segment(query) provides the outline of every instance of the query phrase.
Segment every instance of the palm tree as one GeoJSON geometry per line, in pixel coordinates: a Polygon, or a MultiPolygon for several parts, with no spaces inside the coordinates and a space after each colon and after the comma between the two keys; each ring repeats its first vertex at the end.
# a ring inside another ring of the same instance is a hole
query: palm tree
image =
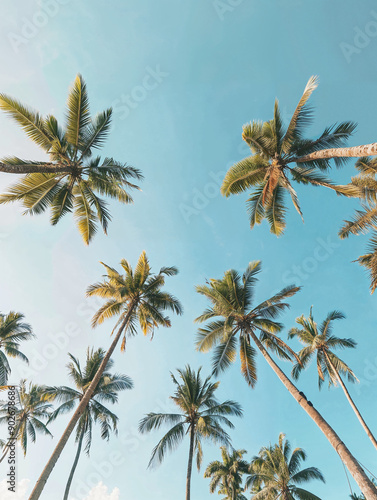
{"type": "Polygon", "coordinates": [[[171,311],[178,314],[182,314],[182,307],[179,301],[172,295],[162,290],[166,276],[175,276],[179,271],[174,267],[162,267],[158,274],[153,274],[145,252],[141,253],[134,271],[129,263],[124,259],[120,262],[124,272],[123,275],[105,264],[106,273],[105,280],[88,287],[87,296],[98,296],[107,300],[94,316],[92,323],[94,327],[115,316],[119,318],[112,332],[118,329],[110,346],[85,394],[72,417],[35,486],[28,500],[37,500],[40,496],[47,481],[56,463],[79,419],[85,410],[120,339],[123,335],[121,350],[125,349],[127,335],[136,335],[138,323],[145,335],[152,334],[158,326],[171,327],[170,318],[165,315],[165,311],[171,311]]]}
{"type": "MultiPolygon", "coordinates": [[[[111,374],[111,370],[114,361],[110,359],[102,376],[86,408],[79,419],[76,428],[76,441],[78,445],[76,454],[66,487],[63,500],[68,500],[69,491],[82,449],[84,438],[85,442],[84,450],[89,457],[92,440],[92,433],[93,423],[101,423],[101,438],[108,440],[111,432],[117,433],[117,427],[118,417],[102,404],[108,402],[114,404],[118,402],[118,392],[127,389],[132,389],[134,383],[127,375],[111,374]]],[[[46,387],[45,392],[48,400],[58,400],[61,404],[51,415],[48,422],[55,420],[58,416],[71,410],[81,401],[87,388],[93,379],[105,355],[105,351],[100,348],[96,351],[88,348],[86,358],[86,365],[82,371],[80,363],[73,355],[69,354],[71,361],[67,366],[69,375],[74,383],[74,388],[65,386],[59,387],[46,387]]]]}
{"type": "Polygon", "coordinates": [[[99,113],[94,119],[90,116],[88,95],[85,83],[81,75],[77,75],[68,97],[65,129],[61,129],[55,117],[51,115],[44,117],[13,98],[4,94],[0,94],[0,108],[10,115],[21,127],[32,141],[43,149],[49,158],[49,162],[24,160],[17,157],[7,157],[0,162],[0,171],[16,174],[26,174],[21,180],[9,188],[9,192],[0,196],[0,203],[21,201],[26,210],[25,214],[39,214],[51,208],[50,222],[55,226],[66,213],[72,212],[82,238],[88,244],[97,230],[98,221],[106,234],[110,215],[107,203],[98,194],[113,198],[123,203],[133,203],[129,190],[139,187],[129,181],[143,179],[140,171],[117,161],[110,157],[103,160],[98,156],[92,156],[95,150],[103,146],[109,132],[112,114],[111,108],[99,113]]]}
{"type": "Polygon", "coordinates": [[[11,371],[7,356],[20,359],[28,364],[28,359],[20,350],[20,342],[29,340],[34,337],[31,326],[23,321],[25,315],[11,311],[7,314],[0,314],[0,386],[6,385],[11,371]]]}
{"type": "Polygon", "coordinates": [[[227,417],[231,415],[242,416],[242,410],[239,404],[233,401],[218,402],[214,395],[220,382],[212,383],[209,376],[203,381],[201,377],[201,368],[196,373],[189,365],[183,370],[178,370],[180,377],[181,383],[171,374],[172,379],[176,387],[176,392],[171,398],[181,413],[168,414],[162,413],[150,413],[141,420],[139,427],[140,433],[145,433],[158,428],[165,424],[172,426],[153,450],[149,466],[156,462],[162,462],[167,451],[173,451],[186,435],[190,436],[186,486],[186,500],[190,499],[192,464],[195,451],[198,471],[202,461],[202,440],[209,439],[216,443],[221,443],[229,446],[230,438],[223,428],[223,424],[233,429],[233,424],[227,417]]]}
{"type": "MultiPolygon", "coordinates": [[[[52,405],[48,403],[44,400],[44,387],[30,383],[27,387],[27,381],[24,379],[20,381],[19,387],[15,387],[16,396],[14,408],[14,429],[11,436],[8,440],[2,441],[3,453],[0,459],[0,463],[7,455],[10,447],[15,440],[19,442],[23,451],[25,456],[27,452],[29,438],[35,443],[37,433],[52,436],[46,425],[42,420],[46,420],[51,416],[52,405]]],[[[9,404],[7,400],[0,403],[0,423],[9,424],[9,404]]]]}
{"type": "Polygon", "coordinates": [[[251,487],[252,493],[256,493],[251,497],[255,500],[270,499],[294,500],[320,500],[319,497],[300,487],[304,483],[314,480],[318,480],[325,482],[323,474],[317,468],[312,467],[301,469],[301,463],[307,459],[305,451],[300,448],[296,448],[291,454],[291,447],[289,441],[285,439],[285,435],[281,433],[279,436],[279,443],[272,446],[262,448],[257,456],[252,461],[250,467],[251,475],[247,478],[246,487],[251,487]]]}
{"type": "Polygon", "coordinates": [[[266,218],[270,224],[271,232],[279,236],[285,229],[285,216],[286,210],[284,196],[287,191],[297,212],[303,217],[296,192],[292,186],[292,181],[301,184],[327,187],[342,195],[358,197],[359,191],[354,185],[336,186],[322,173],[330,168],[330,159],[334,158],[336,166],[341,166],[347,158],[365,156],[365,154],[377,154],[377,143],[350,148],[344,147],[347,140],[357,127],[353,122],[345,122],[327,127],[317,139],[310,140],[303,137],[304,129],[311,123],[312,109],[308,105],[308,100],[318,83],[317,77],[311,77],[287,127],[283,124],[277,99],[275,103],[273,119],[265,122],[255,121],[244,126],[242,138],[250,147],[252,155],[233,165],[226,174],[221,189],[222,194],[228,197],[232,194],[238,194],[252,188],[253,190],[247,204],[251,228],[266,218]]]}
{"type": "Polygon", "coordinates": [[[346,377],[350,383],[359,382],[356,376],[349,366],[336,355],[333,351],[337,349],[355,348],[357,344],[352,338],[339,338],[333,335],[332,331],[333,321],[345,318],[344,314],[338,311],[333,311],[328,314],[326,318],[319,327],[314,320],[311,308],[308,319],[303,315],[295,320],[301,326],[298,328],[292,328],[288,334],[289,338],[297,337],[305,347],[298,353],[300,360],[293,368],[292,373],[293,378],[297,380],[302,370],[306,368],[315,356],[320,388],[327,378],[330,386],[335,386],[339,383],[343,390],[350,404],[361,424],[374,446],[377,448],[377,442],[371,431],[364,420],[347,389],[342,377],[346,377]]]}
{"type": "Polygon", "coordinates": [[[197,344],[197,349],[204,352],[214,349],[213,365],[214,375],[224,370],[236,359],[237,341],[238,336],[242,373],[249,385],[253,387],[257,380],[255,357],[256,352],[250,341],[256,345],[270,366],[289,392],[322,431],[347,467],[363,492],[367,492],[371,499],[377,499],[377,491],[372,484],[357,461],[335,432],[313,406],[295,386],[270,356],[269,351],[273,352],[284,359],[293,359],[300,360],[290,347],[278,337],[277,333],[282,329],[282,325],[274,319],[289,306],[282,300],[295,294],[300,288],[293,286],[288,287],[256,306],[252,306],[257,275],[261,269],[261,262],[251,262],[242,276],[234,270],[227,271],[222,279],[213,279],[205,285],[196,287],[198,292],[208,298],[211,304],[196,321],[201,322],[211,321],[205,327],[200,329],[197,344]]]}
{"type": "Polygon", "coordinates": [[[369,273],[371,285],[371,293],[374,292],[377,286],[377,182],[376,178],[377,170],[377,159],[366,157],[358,159],[355,166],[359,173],[358,175],[352,178],[350,186],[354,186],[360,190],[360,197],[362,201],[362,209],[356,211],[355,215],[352,220],[347,220],[339,232],[340,239],[344,239],[350,236],[350,234],[358,235],[367,233],[370,229],[373,231],[368,248],[368,253],[359,257],[357,260],[369,273]]]}
{"type": "Polygon", "coordinates": [[[249,472],[249,464],[243,458],[243,456],[246,452],[246,450],[233,450],[230,454],[226,448],[222,445],[221,450],[222,461],[215,460],[208,465],[204,474],[204,477],[211,478],[210,487],[210,492],[213,493],[219,488],[219,494],[226,495],[224,500],[246,500],[246,497],[242,493],[242,476],[249,472]]]}

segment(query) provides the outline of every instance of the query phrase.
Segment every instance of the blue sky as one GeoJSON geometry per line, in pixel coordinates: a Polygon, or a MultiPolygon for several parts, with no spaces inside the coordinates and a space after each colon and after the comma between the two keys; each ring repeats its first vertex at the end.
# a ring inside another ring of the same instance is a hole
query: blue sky
{"type": "MultiPolygon", "coordinates": [[[[377,9],[374,2],[277,0],[159,1],[42,0],[38,2],[22,0],[2,6],[0,47],[0,91],[14,96],[45,113],[53,113],[63,120],[67,91],[77,72],[82,73],[88,85],[93,113],[114,106],[114,129],[102,153],[139,167],[146,177],[132,207],[112,204],[113,220],[107,237],[99,233],[88,248],[84,246],[69,216],[52,229],[46,216],[22,217],[19,206],[1,206],[0,249],[1,311],[22,310],[39,338],[23,348],[32,362],[29,372],[13,363],[14,383],[24,375],[39,383],[66,384],[67,351],[83,359],[88,345],[108,347],[111,322],[92,332],[89,322],[97,303],[85,298],[85,289],[102,275],[100,260],[115,267],[122,257],[134,263],[144,248],[155,270],[164,265],[178,265],[181,274],[169,281],[169,288],[182,300],[186,314],[173,320],[172,329],[158,331],[152,343],[141,335],[131,341],[126,354],[115,353],[115,369],[133,377],[135,390],[122,394],[115,410],[120,417],[119,436],[105,443],[95,438],[90,459],[82,456],[72,488],[72,498],[96,500],[143,500],[153,495],[154,499],[183,498],[188,447],[186,442],[157,469],[146,471],[151,450],[161,436],[160,432],[141,437],[136,431],[139,419],[147,412],[167,410],[172,389],[169,372],[188,363],[210,373],[210,356],[194,351],[195,319],[207,303],[195,293],[195,286],[232,268],[243,270],[251,259],[264,262],[256,297],[261,300],[289,283],[302,284],[303,290],[291,300],[291,310],[282,318],[287,330],[312,304],[318,322],[332,309],[341,309],[348,318],[337,324],[336,335],[357,339],[358,349],[343,355],[361,380],[360,386],[349,388],[368,423],[374,428],[377,368],[375,322],[375,298],[369,294],[369,283],[363,270],[352,261],[363,253],[368,237],[355,237],[341,242],[336,236],[343,219],[350,216],[357,204],[324,189],[302,186],[297,188],[306,223],[290,208],[285,236],[277,239],[264,224],[250,232],[245,207],[246,194],[224,200],[219,193],[220,179],[230,165],[248,154],[241,140],[242,125],[253,119],[270,120],[275,97],[279,98],[284,117],[288,120],[310,75],[320,75],[320,84],[311,101],[317,110],[310,133],[314,136],[334,121],[353,120],[360,123],[351,144],[375,142],[375,113],[377,29],[377,9]],[[61,338],[62,348],[53,348],[61,338]]],[[[310,489],[323,499],[344,500],[350,492],[341,461],[314,424],[297,405],[262,358],[258,360],[259,383],[252,392],[240,376],[238,363],[221,377],[219,397],[239,400],[246,412],[232,433],[234,447],[247,449],[250,457],[284,431],[293,445],[303,447],[309,455],[307,464],[319,467],[326,475],[327,485],[313,484],[310,489]]],[[[360,461],[372,471],[377,470],[375,453],[340,389],[318,391],[314,365],[299,384],[360,461]]],[[[39,437],[24,461],[20,453],[18,474],[24,490],[31,489],[68,419],[63,418],[51,427],[56,441],[39,437]]],[[[41,154],[6,116],[0,114],[0,154],[41,159],[41,154]]],[[[74,443],[71,439],[52,475],[42,498],[53,498],[63,490],[74,455],[74,443]]],[[[193,471],[192,498],[210,498],[207,481],[193,471]]],[[[352,160],[341,170],[332,172],[333,179],[346,183],[355,172],[352,160]]],[[[219,457],[219,450],[209,444],[205,449],[204,464],[219,457]]],[[[0,175],[1,190],[11,183],[11,175],[0,175]]]]}

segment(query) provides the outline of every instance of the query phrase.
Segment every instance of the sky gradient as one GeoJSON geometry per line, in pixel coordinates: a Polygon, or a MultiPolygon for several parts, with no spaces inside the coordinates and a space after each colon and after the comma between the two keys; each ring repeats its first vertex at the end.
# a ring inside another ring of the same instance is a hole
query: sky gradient
{"type": "MultiPolygon", "coordinates": [[[[194,351],[195,329],[193,321],[207,305],[194,289],[208,278],[218,278],[230,267],[243,272],[250,260],[263,260],[256,300],[260,301],[291,282],[304,287],[290,302],[292,307],[282,318],[287,330],[313,305],[314,317],[320,322],[330,310],[341,309],[348,318],[336,324],[335,335],[356,339],[358,349],[342,354],[360,380],[360,385],[349,388],[366,420],[375,429],[377,364],[376,297],[370,295],[367,275],[353,260],[364,252],[368,237],[353,237],[341,242],[336,235],[343,220],[352,214],[357,202],[341,198],[325,188],[297,186],[306,224],[290,206],[285,236],[276,239],[265,222],[250,232],[245,205],[247,194],[225,199],[218,193],[222,177],[231,164],[249,154],[241,139],[242,125],[253,119],[272,119],[274,99],[278,96],[285,120],[289,119],[310,75],[319,75],[320,83],[311,100],[316,109],[314,124],[308,132],[314,137],[334,121],[354,120],[359,124],[351,144],[375,142],[375,98],[377,86],[377,8],[373,1],[229,0],[153,1],[21,0],[4,4],[0,21],[0,91],[16,97],[45,114],[53,113],[63,121],[67,90],[79,71],[86,80],[93,113],[113,105],[114,119],[110,138],[102,152],[141,169],[146,178],[133,206],[110,205],[113,217],[107,237],[99,232],[89,247],[84,246],[69,214],[56,227],[50,227],[47,216],[23,217],[20,206],[2,206],[0,212],[0,311],[22,311],[38,338],[22,347],[31,362],[29,369],[13,362],[12,383],[25,376],[37,383],[66,384],[67,351],[83,360],[88,346],[108,348],[113,321],[92,331],[89,320],[99,304],[84,297],[87,286],[97,281],[103,272],[100,260],[116,268],[123,257],[133,264],[145,248],[154,270],[166,265],[176,265],[181,272],[166,285],[184,303],[185,315],[173,319],[171,328],[157,331],[152,343],[141,335],[130,340],[126,354],[114,353],[115,369],[133,378],[136,389],[124,392],[114,410],[120,418],[118,439],[112,436],[108,444],[95,437],[89,459],[82,455],[71,490],[73,500],[116,500],[175,499],[184,497],[188,445],[187,441],[157,469],[145,470],[152,450],[163,431],[140,436],[136,429],[144,413],[171,408],[168,397],[174,388],[168,373],[189,363],[210,374],[211,357],[194,351]]],[[[309,489],[324,499],[343,500],[350,494],[342,463],[320,431],[298,406],[260,356],[258,360],[258,385],[251,391],[240,375],[239,362],[220,377],[219,399],[234,398],[246,410],[231,434],[234,447],[247,449],[249,459],[263,446],[275,442],[282,431],[294,446],[304,447],[308,454],[307,465],[319,467],[326,476],[326,485],[313,483],[309,489]]],[[[311,366],[298,383],[359,460],[372,471],[377,471],[377,456],[339,388],[318,392],[315,366],[311,366]]],[[[31,445],[26,460],[19,453],[18,476],[24,490],[20,499],[26,499],[67,422],[68,415],[51,425],[55,440],[38,436],[36,445],[31,445]]],[[[0,155],[36,159],[44,157],[8,117],[0,113],[0,155]]],[[[42,498],[53,498],[62,492],[73,460],[75,441],[71,438],[50,478],[42,498]]],[[[192,499],[210,499],[208,481],[193,471],[192,499]]],[[[331,177],[345,183],[356,173],[351,160],[342,170],[332,170],[331,177]]],[[[209,444],[204,448],[204,464],[219,457],[219,449],[209,444]]],[[[2,192],[13,180],[9,174],[0,174],[0,188],[2,192]]],[[[291,366],[279,363],[288,374],[291,366]]],[[[351,478],[353,491],[359,490],[351,478]]]]}

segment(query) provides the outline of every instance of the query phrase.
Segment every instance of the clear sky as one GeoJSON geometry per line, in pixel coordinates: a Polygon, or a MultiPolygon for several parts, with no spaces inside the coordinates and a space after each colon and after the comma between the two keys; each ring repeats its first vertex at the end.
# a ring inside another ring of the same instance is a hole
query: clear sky
{"type": "MultiPolygon", "coordinates": [[[[360,123],[352,144],[375,142],[376,89],[377,11],[374,1],[228,0],[155,1],[21,0],[3,4],[0,22],[0,91],[15,96],[44,113],[53,113],[63,120],[67,89],[79,71],[87,82],[93,112],[114,106],[114,126],[103,153],[141,168],[146,177],[132,207],[113,204],[109,237],[99,234],[88,248],[83,245],[69,215],[55,227],[49,226],[47,216],[22,217],[19,206],[2,206],[0,212],[0,311],[21,310],[39,338],[23,347],[32,362],[29,372],[13,364],[12,382],[25,376],[39,383],[66,384],[67,351],[83,360],[88,345],[109,347],[111,322],[92,332],[89,322],[97,302],[85,299],[85,288],[103,275],[99,260],[115,267],[123,257],[134,263],[144,248],[155,270],[164,265],[177,265],[181,273],[168,281],[168,287],[183,301],[185,316],[173,319],[172,329],[157,331],[152,343],[141,335],[131,340],[126,354],[115,353],[115,370],[132,376],[136,389],[123,393],[115,410],[120,418],[118,439],[113,436],[108,444],[95,437],[90,458],[82,455],[71,491],[73,499],[108,500],[183,499],[188,451],[187,441],[156,470],[146,470],[150,452],[163,433],[137,434],[138,421],[149,411],[163,411],[170,407],[168,397],[173,389],[168,372],[189,363],[210,373],[210,357],[194,350],[195,327],[193,320],[207,304],[193,289],[206,279],[220,277],[227,268],[245,269],[250,260],[262,259],[263,267],[256,298],[261,300],[289,283],[303,284],[303,289],[291,302],[291,310],[282,318],[287,330],[312,304],[318,322],[332,309],[341,309],[348,318],[337,324],[335,334],[356,339],[359,348],[342,356],[360,377],[361,385],[349,388],[367,421],[376,430],[377,356],[375,297],[370,295],[367,275],[353,260],[363,253],[368,237],[355,237],[341,242],[336,236],[343,219],[350,216],[357,204],[323,188],[297,187],[306,223],[290,208],[286,234],[277,240],[265,224],[250,231],[245,208],[246,194],[224,200],[218,190],[225,169],[248,153],[241,139],[242,124],[253,119],[270,120],[275,97],[279,98],[284,117],[288,120],[310,75],[320,75],[320,85],[311,99],[317,111],[310,133],[314,136],[335,121],[352,120],[360,123]]],[[[308,453],[307,465],[317,466],[326,474],[326,485],[312,483],[311,490],[323,499],[344,500],[350,493],[342,463],[320,431],[294,401],[261,357],[258,361],[259,381],[255,390],[250,390],[240,375],[238,363],[222,376],[218,397],[239,400],[245,411],[232,434],[234,447],[247,449],[249,458],[284,432],[294,445],[303,447],[308,453]]],[[[299,384],[361,462],[376,473],[377,455],[339,389],[318,391],[314,365],[303,376],[299,384]]],[[[50,427],[56,439],[40,437],[18,464],[19,499],[26,498],[67,422],[68,415],[50,427]]],[[[0,156],[14,155],[36,159],[42,155],[7,116],[0,115],[0,156]]],[[[76,447],[71,438],[49,481],[42,498],[61,498],[76,447]]],[[[207,481],[193,471],[192,499],[211,499],[207,481]]],[[[355,172],[352,160],[342,170],[332,172],[333,178],[346,183],[355,172]]],[[[204,464],[219,457],[219,449],[209,444],[204,449],[204,464]]],[[[13,179],[7,174],[0,174],[0,187],[3,191],[13,179]]]]}

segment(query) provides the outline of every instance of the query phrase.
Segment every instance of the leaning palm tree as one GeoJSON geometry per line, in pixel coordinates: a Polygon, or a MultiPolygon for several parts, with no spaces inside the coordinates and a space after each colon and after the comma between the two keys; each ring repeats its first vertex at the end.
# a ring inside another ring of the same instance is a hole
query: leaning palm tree
{"type": "Polygon", "coordinates": [[[218,402],[214,395],[220,382],[212,383],[209,376],[203,381],[201,377],[201,368],[196,373],[189,365],[183,370],[178,370],[181,379],[180,383],[172,373],[171,377],[176,387],[176,392],[171,398],[180,411],[179,413],[168,414],[162,413],[150,413],[141,420],[139,427],[140,432],[145,433],[159,428],[164,424],[172,426],[153,450],[149,465],[162,462],[167,451],[172,451],[183,439],[185,435],[189,435],[189,454],[187,470],[186,491],[186,500],[190,500],[192,467],[195,452],[198,471],[202,461],[202,441],[207,439],[230,446],[230,439],[223,426],[234,427],[232,423],[227,417],[233,415],[242,417],[242,410],[239,404],[233,401],[218,402]]]}
{"type": "Polygon", "coordinates": [[[20,343],[32,339],[34,336],[31,326],[23,321],[25,315],[11,311],[7,314],[0,314],[0,386],[6,385],[11,371],[10,365],[7,357],[17,358],[27,363],[28,363],[28,359],[20,350],[20,343]]]}
{"type": "Polygon", "coordinates": [[[116,199],[123,203],[129,203],[133,201],[129,191],[138,187],[129,180],[140,180],[142,176],[139,170],[117,161],[110,157],[102,160],[99,156],[94,156],[95,150],[103,146],[109,132],[112,114],[111,108],[99,113],[94,119],[90,116],[88,96],[85,81],[78,74],[68,96],[65,128],[62,129],[53,115],[44,117],[8,95],[0,94],[0,108],[11,116],[21,127],[32,141],[40,147],[48,157],[50,161],[36,161],[24,160],[17,157],[8,157],[0,161],[0,171],[16,174],[26,174],[21,180],[9,188],[9,192],[0,196],[0,203],[20,201],[26,209],[25,214],[39,214],[51,208],[50,222],[55,226],[66,213],[72,212],[82,238],[88,244],[97,230],[98,221],[106,234],[108,225],[111,218],[107,203],[97,194],[116,199]]]}
{"type": "MultiPolygon", "coordinates": [[[[83,443],[85,438],[84,450],[89,457],[92,440],[92,432],[93,424],[99,423],[101,427],[101,438],[108,440],[111,432],[117,433],[117,427],[118,417],[103,405],[108,402],[114,404],[118,402],[118,392],[133,388],[133,381],[126,375],[113,374],[110,372],[114,361],[110,359],[102,376],[86,408],[82,414],[76,426],[76,435],[77,451],[66,486],[63,500],[68,500],[69,492],[82,449],[83,443]]],[[[49,422],[54,420],[60,415],[70,411],[81,401],[87,388],[93,379],[105,355],[105,351],[100,348],[96,350],[87,348],[85,368],[81,368],[79,360],[69,353],[71,362],[67,365],[69,376],[74,383],[74,388],[65,386],[59,387],[46,387],[45,394],[48,400],[57,401],[61,403],[57,409],[50,415],[49,422]]]]}
{"type": "Polygon", "coordinates": [[[377,162],[376,158],[363,157],[358,160],[355,166],[359,173],[358,175],[352,178],[350,186],[354,186],[360,190],[360,196],[362,206],[362,210],[357,210],[354,216],[351,220],[347,220],[339,232],[340,238],[344,239],[348,237],[352,234],[357,235],[364,234],[371,230],[372,234],[368,248],[368,253],[359,257],[356,261],[367,269],[369,274],[371,285],[371,293],[374,292],[377,286],[377,181],[376,177],[377,171],[377,162]]]}
{"type": "MultiPolygon", "coordinates": [[[[25,457],[27,452],[29,441],[35,442],[37,433],[52,436],[43,420],[48,420],[51,414],[52,406],[44,400],[44,387],[30,383],[29,386],[24,378],[15,389],[15,403],[12,407],[14,410],[14,426],[11,437],[7,440],[2,441],[2,454],[0,462],[4,460],[8,453],[10,448],[15,441],[19,441],[25,457]]],[[[9,425],[9,405],[8,401],[2,401],[0,405],[0,424],[3,423],[9,425]]]]}
{"type": "Polygon", "coordinates": [[[222,461],[217,460],[212,462],[208,465],[204,474],[204,478],[211,478],[210,485],[210,492],[213,493],[218,489],[218,493],[225,495],[224,500],[246,500],[246,496],[242,495],[243,487],[242,488],[243,475],[249,472],[249,465],[247,461],[243,459],[243,456],[246,452],[246,450],[234,450],[230,453],[224,445],[221,450],[222,461]]]}
{"type": "Polygon", "coordinates": [[[285,435],[281,433],[279,436],[279,443],[272,446],[262,448],[259,453],[252,461],[250,467],[251,473],[246,482],[246,487],[251,489],[253,500],[267,500],[272,499],[291,500],[295,499],[300,500],[321,500],[318,496],[301,487],[302,484],[313,480],[318,480],[325,482],[324,476],[319,469],[312,467],[301,469],[301,463],[307,459],[305,451],[300,448],[296,448],[291,454],[291,447],[289,441],[285,439],[285,435]]]}
{"type": "Polygon", "coordinates": [[[329,313],[320,326],[314,320],[311,308],[309,317],[302,316],[296,319],[296,323],[301,326],[290,329],[288,334],[289,338],[297,337],[304,346],[298,354],[300,361],[293,367],[292,374],[293,378],[297,380],[302,371],[307,367],[315,356],[318,375],[319,387],[320,389],[327,378],[330,387],[339,384],[342,388],[350,404],[366,433],[377,450],[377,442],[373,434],[363,418],[347,389],[342,377],[346,377],[350,383],[359,382],[356,376],[349,366],[334,353],[335,349],[355,348],[357,344],[352,338],[339,338],[333,335],[332,331],[333,321],[345,318],[344,314],[338,311],[333,311],[329,313]]]}
{"type": "Polygon", "coordinates": [[[238,194],[251,188],[252,192],[247,204],[251,228],[266,218],[270,224],[271,232],[279,236],[284,232],[286,207],[284,197],[287,192],[291,198],[295,209],[302,216],[298,198],[291,182],[321,186],[335,190],[337,194],[349,196],[358,196],[359,191],[354,185],[336,186],[323,172],[330,168],[330,159],[334,158],[336,166],[341,166],[347,158],[365,156],[365,154],[377,154],[377,143],[359,147],[346,148],[345,143],[355,130],[356,125],[351,122],[345,122],[327,127],[319,137],[313,140],[305,138],[303,134],[305,129],[311,122],[312,110],[308,105],[308,99],[317,86],[318,77],[311,77],[287,127],[283,124],[277,99],[275,103],[273,119],[265,122],[255,121],[244,126],[242,138],[249,145],[252,155],[233,165],[226,174],[221,189],[222,194],[228,197],[232,194],[238,194]]]}
{"type": "Polygon", "coordinates": [[[204,352],[214,349],[213,365],[214,373],[217,374],[229,367],[231,363],[235,361],[238,341],[241,363],[241,370],[248,384],[253,387],[257,381],[256,362],[256,351],[252,343],[257,347],[280,380],[292,396],[319,427],[350,471],[363,492],[367,492],[372,499],[377,499],[377,492],[362,468],[336,433],[313,406],[295,386],[271,357],[270,352],[275,353],[283,359],[293,359],[300,360],[290,347],[277,335],[282,328],[281,324],[275,321],[278,315],[287,308],[288,304],[282,301],[298,292],[299,288],[294,286],[289,286],[256,306],[252,305],[255,293],[254,288],[257,281],[257,275],[261,269],[261,262],[251,262],[242,276],[234,270],[227,271],[222,279],[213,279],[205,285],[196,287],[198,292],[208,298],[211,304],[196,321],[201,322],[210,321],[205,327],[200,329],[197,344],[197,349],[204,352]]]}
{"type": "Polygon", "coordinates": [[[175,267],[164,267],[156,274],[152,273],[150,265],[145,252],[141,253],[134,271],[129,263],[124,258],[121,263],[124,274],[118,273],[115,269],[103,264],[106,270],[105,280],[88,287],[87,296],[98,296],[107,300],[94,316],[92,324],[94,327],[115,316],[119,317],[111,334],[117,331],[111,344],[84,396],[77,408],[36,484],[30,496],[30,500],[38,499],[56,463],[79,419],[85,410],[94,392],[119,341],[122,337],[121,350],[125,350],[127,336],[131,336],[137,334],[137,325],[139,325],[145,335],[153,335],[155,329],[160,326],[171,327],[170,318],[164,314],[167,310],[178,314],[182,314],[182,307],[179,301],[171,294],[162,290],[165,284],[165,277],[177,275],[178,271],[175,267]]]}

